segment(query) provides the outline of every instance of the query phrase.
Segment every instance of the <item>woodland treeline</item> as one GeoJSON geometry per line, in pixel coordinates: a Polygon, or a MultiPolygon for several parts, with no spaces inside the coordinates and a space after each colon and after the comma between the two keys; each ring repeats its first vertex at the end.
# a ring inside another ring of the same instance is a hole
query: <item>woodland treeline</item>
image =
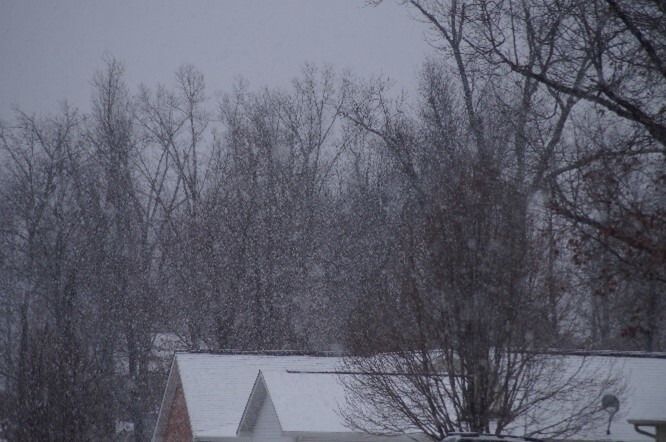
{"type": "Polygon", "coordinates": [[[484,348],[665,350],[663,291],[666,287],[666,38],[663,3],[649,0],[628,3],[608,1],[540,2],[511,9],[513,2],[406,1],[430,28],[439,52],[421,67],[415,96],[402,95],[383,78],[360,79],[327,67],[305,66],[288,89],[254,88],[241,81],[217,98],[206,88],[202,73],[189,64],[178,67],[171,85],[126,86],[122,62],[107,56],[92,80],[90,112],[64,105],[54,114],[38,115],[20,109],[0,127],[0,434],[12,440],[100,440],[115,434],[117,422],[132,422],[136,441],[149,438],[166,377],[152,350],[157,336],[173,332],[191,350],[330,350],[361,355],[443,341],[453,349],[471,341],[474,352],[484,348]]]}

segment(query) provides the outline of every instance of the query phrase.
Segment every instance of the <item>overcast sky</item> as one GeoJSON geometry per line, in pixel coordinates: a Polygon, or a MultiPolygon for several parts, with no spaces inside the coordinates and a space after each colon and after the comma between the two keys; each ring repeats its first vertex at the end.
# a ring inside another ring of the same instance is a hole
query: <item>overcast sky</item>
{"type": "Polygon", "coordinates": [[[24,111],[44,113],[56,109],[59,100],[66,98],[77,107],[87,111],[90,94],[90,80],[94,71],[102,65],[102,56],[106,51],[125,63],[128,82],[132,88],[142,82],[150,86],[172,82],[175,70],[181,63],[191,63],[204,73],[209,92],[229,91],[236,78],[244,77],[254,86],[287,86],[306,61],[331,64],[339,71],[347,67],[360,76],[382,74],[394,80],[398,88],[412,89],[416,72],[431,49],[423,40],[424,25],[412,19],[407,9],[395,0],[387,0],[378,7],[366,6],[363,0],[188,0],[178,1],[156,0],[3,0],[0,4],[0,117],[8,118],[12,105],[19,105],[24,111]]]}

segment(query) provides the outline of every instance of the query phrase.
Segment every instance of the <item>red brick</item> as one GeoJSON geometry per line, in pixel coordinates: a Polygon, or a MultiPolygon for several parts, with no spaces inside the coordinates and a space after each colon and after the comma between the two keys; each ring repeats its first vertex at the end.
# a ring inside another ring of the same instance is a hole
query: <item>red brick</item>
{"type": "Polygon", "coordinates": [[[181,383],[179,382],[176,389],[171,405],[164,438],[165,442],[188,442],[192,441],[192,432],[184,394],[181,383]]]}

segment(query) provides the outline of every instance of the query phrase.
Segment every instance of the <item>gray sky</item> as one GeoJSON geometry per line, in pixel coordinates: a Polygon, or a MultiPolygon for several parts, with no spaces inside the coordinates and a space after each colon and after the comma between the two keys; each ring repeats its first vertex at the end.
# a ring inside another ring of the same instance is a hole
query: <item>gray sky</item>
{"type": "Polygon", "coordinates": [[[142,82],[150,86],[172,82],[175,70],[181,63],[191,63],[204,73],[209,93],[229,91],[235,80],[241,76],[249,80],[251,86],[288,86],[305,61],[331,64],[339,71],[347,67],[360,76],[383,74],[394,80],[398,88],[412,89],[416,72],[430,50],[423,38],[424,25],[410,18],[409,11],[394,0],[387,0],[378,7],[369,7],[361,0],[103,0],[3,0],[0,4],[0,118],[9,118],[12,105],[17,104],[25,111],[42,113],[55,110],[59,101],[65,98],[84,111],[88,109],[91,75],[101,64],[105,50],[125,63],[128,82],[132,88],[142,82]]]}

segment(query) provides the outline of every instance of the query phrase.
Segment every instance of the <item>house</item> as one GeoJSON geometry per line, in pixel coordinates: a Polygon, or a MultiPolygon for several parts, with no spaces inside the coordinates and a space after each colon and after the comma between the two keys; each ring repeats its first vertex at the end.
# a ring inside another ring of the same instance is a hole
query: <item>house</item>
{"type": "MultiPolygon", "coordinates": [[[[419,435],[384,437],[371,436],[350,430],[339,412],[345,404],[345,395],[337,371],[341,358],[325,356],[175,353],[153,439],[157,441],[279,441],[283,442],[310,441],[389,441],[398,442],[419,439],[419,435]]],[[[627,383],[627,395],[610,427],[611,434],[607,435],[605,425],[574,440],[647,441],[651,438],[638,433],[627,420],[666,419],[666,354],[647,357],[642,352],[588,356],[603,361],[612,358],[614,369],[620,370],[627,383]]],[[[581,355],[569,355],[564,357],[577,359],[581,355]]]]}
{"type": "MultiPolygon", "coordinates": [[[[348,429],[337,412],[339,406],[344,405],[344,391],[333,372],[340,362],[340,358],[321,356],[290,356],[238,354],[175,353],[154,435],[153,441],[286,441],[306,441],[315,438],[319,441],[379,441],[387,438],[371,437],[348,429]]],[[[400,442],[414,439],[394,436],[391,441],[400,442]]]]}

